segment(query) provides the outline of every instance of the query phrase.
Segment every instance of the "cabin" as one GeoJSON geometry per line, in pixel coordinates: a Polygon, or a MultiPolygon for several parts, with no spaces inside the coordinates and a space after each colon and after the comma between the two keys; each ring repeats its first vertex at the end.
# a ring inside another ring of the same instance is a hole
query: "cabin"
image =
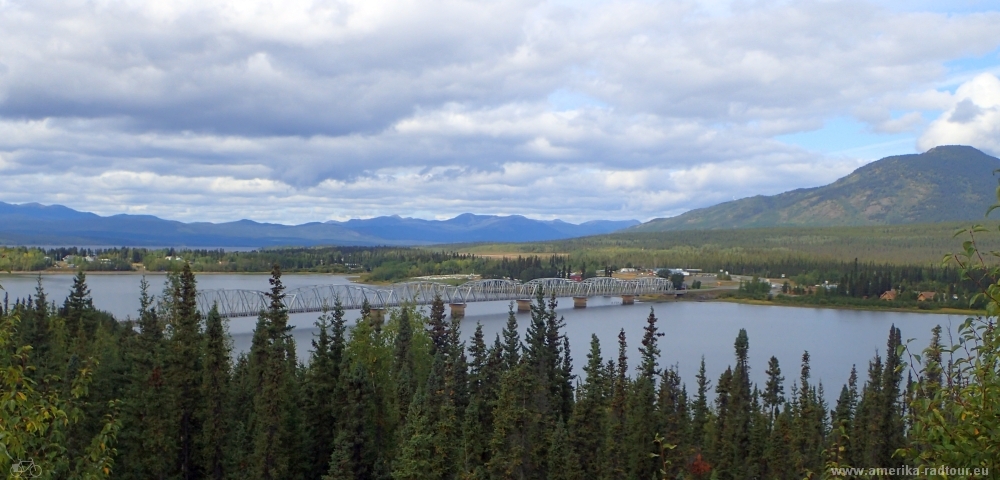
{"type": "Polygon", "coordinates": [[[933,301],[936,295],[936,292],[931,291],[929,292],[920,292],[917,298],[917,301],[933,301]]]}
{"type": "Polygon", "coordinates": [[[890,290],[885,292],[880,296],[880,300],[890,301],[894,301],[895,300],[897,296],[897,292],[893,289],[890,290]]]}

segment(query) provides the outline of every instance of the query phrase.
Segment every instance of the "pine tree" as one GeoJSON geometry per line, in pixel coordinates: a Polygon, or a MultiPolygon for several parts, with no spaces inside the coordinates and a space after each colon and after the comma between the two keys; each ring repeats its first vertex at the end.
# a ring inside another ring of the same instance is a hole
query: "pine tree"
{"type": "Polygon", "coordinates": [[[327,480],[343,480],[380,478],[380,462],[374,429],[367,423],[368,411],[374,399],[375,392],[361,364],[354,364],[346,384],[346,405],[340,430],[331,455],[329,471],[322,479],[327,480]]]}
{"type": "Polygon", "coordinates": [[[268,310],[261,312],[260,325],[265,329],[266,335],[260,353],[260,389],[254,400],[254,442],[252,472],[255,477],[266,480],[290,478],[290,463],[289,452],[294,446],[293,432],[289,432],[289,412],[292,408],[289,387],[294,375],[289,357],[288,314],[283,302],[285,296],[279,267],[275,264],[270,281],[271,289],[267,295],[269,303],[268,310]]]}
{"type": "Polygon", "coordinates": [[[225,450],[230,438],[231,430],[230,426],[231,414],[229,407],[231,364],[231,350],[225,325],[216,305],[213,306],[206,319],[204,366],[204,373],[200,395],[204,402],[205,409],[201,423],[203,427],[199,433],[204,468],[206,476],[215,480],[223,480],[226,476],[226,465],[227,459],[225,450]]]}
{"type": "Polygon", "coordinates": [[[627,346],[625,332],[621,329],[618,336],[619,354],[615,368],[608,422],[608,430],[605,439],[603,470],[601,478],[610,480],[623,478],[627,473],[628,467],[626,445],[627,434],[626,423],[626,407],[630,385],[629,379],[627,375],[627,346]]]}
{"type": "Polygon", "coordinates": [[[903,365],[900,351],[902,344],[900,330],[893,325],[890,329],[889,338],[887,342],[886,360],[883,372],[881,394],[878,400],[878,430],[881,434],[882,439],[879,443],[876,455],[877,465],[890,465],[896,451],[905,445],[905,430],[901,386],[903,365]]]}
{"type": "Polygon", "coordinates": [[[687,456],[694,451],[688,441],[691,437],[691,420],[689,416],[687,394],[681,383],[680,374],[674,366],[663,370],[656,403],[659,431],[663,443],[675,446],[662,454],[666,458],[657,458],[661,466],[664,460],[671,466],[670,477],[676,478],[683,467],[687,456]]]}
{"type": "Polygon", "coordinates": [[[853,430],[855,410],[858,401],[857,384],[857,374],[856,367],[852,365],[848,384],[844,385],[838,398],[835,410],[832,414],[832,422],[830,446],[833,452],[833,457],[842,462],[847,460],[846,455],[850,448],[851,439],[849,435],[853,430]]]}
{"type": "Polygon", "coordinates": [[[944,371],[942,357],[944,349],[941,342],[941,337],[942,327],[937,324],[932,330],[932,338],[930,344],[924,351],[924,363],[920,378],[918,398],[925,399],[934,399],[936,395],[943,385],[944,371]]]}
{"type": "Polygon", "coordinates": [[[409,313],[409,309],[404,307],[401,311],[397,330],[394,342],[394,358],[392,368],[393,383],[395,387],[396,403],[399,413],[400,422],[405,423],[406,415],[410,408],[410,404],[416,392],[417,380],[412,349],[413,329],[409,313]]]}
{"type": "Polygon", "coordinates": [[[607,431],[607,409],[609,404],[610,386],[604,368],[599,339],[596,335],[592,334],[587,364],[584,368],[586,375],[585,381],[577,391],[577,399],[568,427],[571,447],[581,463],[582,474],[580,478],[600,478],[603,466],[602,457],[607,431]]]}
{"type": "Polygon", "coordinates": [[[462,427],[462,466],[459,478],[473,480],[482,480],[487,478],[486,466],[489,462],[491,457],[489,448],[489,444],[492,430],[492,413],[488,408],[482,394],[473,394],[468,407],[466,408],[462,427]]]}
{"type": "Polygon", "coordinates": [[[191,270],[190,265],[186,263],[181,272],[178,283],[172,293],[172,308],[169,321],[172,328],[172,334],[169,340],[169,356],[166,364],[168,385],[174,399],[174,413],[178,438],[177,467],[181,479],[193,479],[200,476],[201,470],[197,460],[198,454],[195,442],[196,435],[200,428],[198,416],[204,408],[203,398],[199,395],[203,378],[202,361],[203,335],[201,325],[201,316],[197,308],[195,278],[191,270]]]}
{"type": "Polygon", "coordinates": [[[431,355],[433,355],[440,349],[445,348],[448,341],[448,331],[445,319],[446,317],[443,299],[439,295],[435,295],[431,305],[431,309],[428,321],[428,328],[432,343],[431,355]]]}
{"type": "Polygon", "coordinates": [[[515,478],[543,478],[547,465],[547,455],[542,455],[548,448],[544,425],[544,415],[533,404],[536,392],[543,390],[536,382],[537,378],[526,363],[522,363],[505,373],[501,382],[499,398],[494,415],[494,428],[490,443],[492,455],[487,467],[491,479],[497,480],[515,478]]]}
{"type": "Polygon", "coordinates": [[[393,480],[428,480],[445,478],[442,471],[444,462],[436,450],[437,445],[436,436],[427,414],[424,409],[427,405],[426,396],[418,395],[409,407],[407,417],[409,421],[404,429],[401,437],[403,441],[398,457],[393,465],[392,476],[393,480]]]}
{"type": "Polygon", "coordinates": [[[773,356],[769,359],[767,373],[767,380],[762,397],[764,407],[768,414],[768,422],[772,424],[776,417],[782,404],[785,400],[783,383],[784,379],[782,375],[777,357],[773,356]]]}
{"type": "Polygon", "coordinates": [[[551,439],[548,451],[547,467],[549,480],[574,480],[587,478],[583,472],[580,458],[570,444],[569,437],[565,424],[559,421],[550,435],[551,439]]]}
{"type": "Polygon", "coordinates": [[[881,434],[879,430],[879,401],[882,395],[882,385],[883,367],[881,358],[877,353],[875,357],[869,364],[869,377],[862,390],[856,411],[848,453],[848,457],[850,465],[876,465],[881,434]]]}
{"type": "Polygon", "coordinates": [[[21,317],[18,333],[20,338],[19,343],[23,345],[30,345],[32,349],[32,358],[38,369],[36,375],[44,382],[40,387],[45,390],[44,380],[47,375],[56,375],[60,373],[53,362],[52,354],[51,321],[50,315],[55,312],[49,312],[48,298],[43,288],[41,275],[38,275],[33,305],[28,303],[26,312],[21,317]]]}
{"type": "Polygon", "coordinates": [[[132,367],[129,376],[129,388],[122,403],[122,429],[120,438],[118,466],[115,471],[124,478],[166,479],[176,463],[174,425],[172,414],[171,401],[165,376],[165,362],[166,344],[163,333],[164,327],[153,305],[155,299],[148,293],[149,285],[144,276],[140,283],[140,307],[138,320],[139,334],[130,338],[132,344],[125,349],[126,362],[132,367]]]}
{"type": "Polygon", "coordinates": [[[342,405],[338,400],[340,373],[340,364],[343,354],[343,310],[338,301],[334,312],[324,311],[315,323],[318,332],[312,342],[312,351],[308,368],[305,373],[304,393],[305,397],[304,410],[306,422],[304,443],[307,458],[304,470],[306,478],[318,478],[329,470],[329,463],[337,431],[336,426],[342,405]]]}
{"type": "Polygon", "coordinates": [[[658,337],[662,336],[656,326],[657,319],[651,307],[639,350],[641,357],[637,375],[627,400],[626,419],[630,478],[652,478],[659,469],[660,465],[656,457],[650,455],[658,453],[654,441],[661,427],[656,410],[656,377],[660,375],[658,364],[660,353],[658,345],[658,337]]]}
{"type": "Polygon", "coordinates": [[[94,308],[89,289],[86,283],[86,274],[81,268],[74,277],[71,291],[64,304],[64,314],[69,332],[80,342],[93,335],[94,328],[92,312],[94,308]]]}
{"type": "Polygon", "coordinates": [[[824,440],[826,435],[826,427],[825,422],[827,410],[817,389],[811,386],[810,379],[811,366],[809,353],[805,351],[802,356],[801,373],[797,393],[793,407],[793,430],[792,445],[796,470],[803,472],[819,472],[823,465],[824,440]]]}
{"type": "Polygon", "coordinates": [[[483,479],[487,477],[486,467],[491,457],[489,447],[490,438],[493,430],[493,412],[496,402],[498,383],[501,374],[503,349],[498,337],[492,349],[486,346],[481,324],[477,324],[469,350],[470,358],[470,367],[468,380],[469,390],[469,404],[465,411],[462,426],[462,472],[460,477],[466,479],[483,479]]]}
{"type": "Polygon", "coordinates": [[[502,329],[504,370],[511,370],[516,367],[520,360],[521,342],[518,330],[518,325],[514,310],[514,306],[512,302],[509,306],[509,314],[506,326],[502,329]]]}
{"type": "Polygon", "coordinates": [[[736,369],[727,371],[727,378],[719,380],[720,395],[723,406],[718,409],[719,421],[717,429],[718,442],[716,446],[718,471],[721,478],[735,478],[740,472],[748,470],[755,461],[750,455],[750,436],[752,425],[752,393],[749,380],[749,366],[748,357],[749,341],[745,329],[741,329],[734,344],[736,355],[736,369]]]}
{"type": "Polygon", "coordinates": [[[697,391],[695,400],[691,408],[692,412],[691,433],[690,444],[700,451],[705,444],[705,429],[710,420],[709,416],[710,414],[707,397],[707,392],[710,387],[705,368],[705,361],[704,356],[702,356],[698,373],[696,377],[697,383],[697,391]]]}
{"type": "Polygon", "coordinates": [[[230,389],[229,410],[233,415],[231,441],[228,454],[227,468],[230,473],[229,478],[240,478],[236,475],[249,473],[253,460],[254,436],[255,421],[254,412],[254,400],[258,396],[259,388],[258,377],[253,376],[249,358],[246,353],[242,353],[237,356],[233,369],[233,378],[230,389]]]}

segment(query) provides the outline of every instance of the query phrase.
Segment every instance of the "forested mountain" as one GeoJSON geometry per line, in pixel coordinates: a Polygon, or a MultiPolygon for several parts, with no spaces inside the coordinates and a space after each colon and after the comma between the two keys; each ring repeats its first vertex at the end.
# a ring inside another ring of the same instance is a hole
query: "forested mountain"
{"type": "Polygon", "coordinates": [[[544,241],[607,233],[638,224],[638,221],[592,221],[577,225],[556,220],[550,221],[533,220],[522,216],[491,216],[464,214],[449,220],[439,221],[392,216],[342,222],[315,222],[292,226],[243,220],[225,223],[183,223],[146,215],[117,215],[105,217],[78,211],[59,205],[46,206],[34,203],[17,205],[0,202],[0,244],[27,245],[78,245],[228,247],[302,246],[321,245],[412,245],[491,241],[502,242],[544,241]]]}
{"type": "Polygon", "coordinates": [[[319,317],[308,363],[297,362],[279,268],[273,269],[267,309],[259,314],[250,351],[233,359],[224,321],[214,307],[206,316],[198,312],[196,278],[188,267],[170,277],[162,295],[154,297],[144,282],[138,320],[121,322],[93,308],[83,271],[77,274],[70,296],[62,306],[52,304],[40,285],[33,299],[4,306],[0,314],[0,402],[0,469],[16,478],[222,479],[539,480],[699,479],[914,478],[914,474],[856,473],[843,468],[953,467],[971,470],[947,478],[987,478],[1000,464],[996,449],[997,329],[970,323],[960,328],[965,348],[945,349],[938,326],[922,360],[906,356],[899,329],[890,328],[886,349],[852,373],[834,406],[825,403],[824,386],[812,377],[808,351],[793,369],[771,356],[763,386],[749,381],[750,339],[742,329],[728,353],[734,363],[717,379],[708,379],[703,362],[695,385],[685,386],[675,368],[660,364],[659,321],[651,308],[641,340],[618,335],[618,356],[605,359],[596,335],[588,345],[583,378],[576,378],[562,317],[555,313],[555,300],[537,296],[523,337],[513,310],[502,333],[489,340],[478,325],[470,342],[463,341],[458,321],[447,319],[439,297],[427,313],[405,306],[384,317],[365,307],[352,326],[338,304],[319,317]],[[638,358],[628,358],[629,342],[641,344],[638,358]],[[945,369],[943,351],[953,352],[945,369]]]}
{"type": "Polygon", "coordinates": [[[660,231],[785,226],[831,226],[909,224],[982,219],[986,206],[994,203],[997,184],[992,172],[1000,167],[1000,160],[968,146],[939,146],[921,154],[903,155],[884,158],[859,168],[849,175],[827,186],[795,190],[772,196],[755,196],[690,211],[676,217],[655,219],[634,227],[629,231],[660,231]]]}

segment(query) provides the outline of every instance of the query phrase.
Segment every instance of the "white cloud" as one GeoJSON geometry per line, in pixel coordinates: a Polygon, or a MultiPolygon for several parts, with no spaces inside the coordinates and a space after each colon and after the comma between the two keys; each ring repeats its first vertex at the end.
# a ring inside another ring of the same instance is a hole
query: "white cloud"
{"type": "Polygon", "coordinates": [[[190,220],[231,220],[242,217],[291,223],[376,214],[438,216],[468,211],[585,219],[662,216],[736,197],[820,184],[852,170],[857,159],[829,158],[775,141],[774,136],[816,129],[829,117],[852,115],[880,133],[919,132],[925,112],[946,110],[921,139],[948,138],[988,146],[999,136],[983,93],[950,94],[939,87],[952,59],[987,54],[1000,46],[1000,12],[934,13],[860,0],[758,2],[690,1],[398,0],[180,0],[176,2],[0,0],[0,167],[8,184],[0,200],[54,202],[100,212],[141,211],[190,220]]]}
{"type": "Polygon", "coordinates": [[[991,74],[982,74],[959,86],[955,93],[952,107],[943,113],[933,122],[919,139],[919,148],[926,149],[941,145],[961,144],[974,146],[995,155],[1000,155],[1000,79],[991,74]]]}

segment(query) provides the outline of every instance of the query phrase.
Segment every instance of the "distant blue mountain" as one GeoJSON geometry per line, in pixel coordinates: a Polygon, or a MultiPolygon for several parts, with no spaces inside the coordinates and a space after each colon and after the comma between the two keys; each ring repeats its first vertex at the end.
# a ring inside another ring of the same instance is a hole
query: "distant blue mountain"
{"type": "Polygon", "coordinates": [[[56,205],[47,206],[34,203],[16,205],[0,202],[0,244],[17,245],[111,245],[136,246],[239,247],[338,245],[416,245],[477,242],[519,242],[552,240],[608,233],[639,224],[638,220],[616,221],[597,220],[577,225],[558,220],[546,221],[534,220],[521,216],[496,216],[465,214],[443,221],[388,216],[339,222],[314,222],[292,226],[243,220],[225,223],[186,223],[161,219],[150,215],[117,215],[105,217],[56,205]]]}

